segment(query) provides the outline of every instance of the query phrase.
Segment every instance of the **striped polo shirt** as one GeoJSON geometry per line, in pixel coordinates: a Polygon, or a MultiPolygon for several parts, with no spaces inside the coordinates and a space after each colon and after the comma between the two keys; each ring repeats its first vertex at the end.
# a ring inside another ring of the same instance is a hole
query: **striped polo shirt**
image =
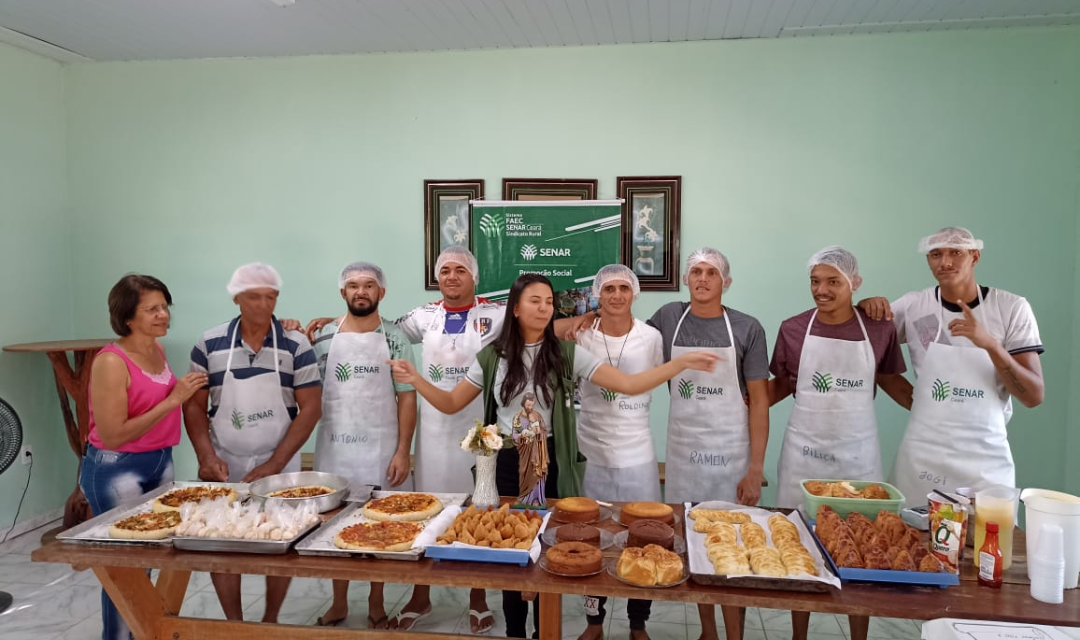
{"type": "Polygon", "coordinates": [[[208,383],[210,394],[210,418],[215,415],[221,400],[221,391],[230,351],[233,355],[230,370],[237,379],[249,379],[257,376],[274,374],[274,358],[277,359],[283,400],[289,412],[290,418],[295,418],[298,412],[294,390],[322,385],[314,352],[306,337],[299,331],[284,331],[279,321],[273,317],[272,328],[277,338],[277,351],[273,347],[273,336],[268,333],[258,354],[243,341],[240,329],[236,331],[235,342],[229,343],[240,317],[238,316],[230,321],[207,330],[191,351],[190,371],[208,374],[208,383]]]}

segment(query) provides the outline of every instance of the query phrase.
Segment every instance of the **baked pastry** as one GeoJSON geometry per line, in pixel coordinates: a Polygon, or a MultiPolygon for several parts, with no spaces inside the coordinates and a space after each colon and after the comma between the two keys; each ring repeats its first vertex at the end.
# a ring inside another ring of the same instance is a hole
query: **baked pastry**
{"type": "Polygon", "coordinates": [[[684,570],[682,559],[676,554],[655,545],[648,545],[644,547],[629,547],[624,549],[616,565],[616,572],[619,577],[631,583],[643,586],[651,586],[672,584],[682,579],[684,570]]]}
{"type": "Polygon", "coordinates": [[[740,525],[740,530],[744,546],[749,549],[753,549],[767,546],[765,532],[761,526],[755,523],[751,522],[740,525]]]}
{"type": "Polygon", "coordinates": [[[711,546],[719,544],[727,546],[735,546],[737,542],[737,532],[733,525],[726,523],[716,523],[706,536],[705,541],[706,546],[711,546]]]}
{"type": "Polygon", "coordinates": [[[690,511],[689,515],[690,519],[697,521],[727,522],[733,524],[745,524],[753,521],[748,513],[736,511],[713,509],[705,509],[697,508],[690,511]]]}
{"type": "Polygon", "coordinates": [[[752,571],[757,575],[761,575],[773,577],[785,577],[787,573],[781,558],[780,552],[774,548],[766,547],[761,547],[749,550],[749,560],[752,571]]]}
{"type": "Polygon", "coordinates": [[[571,497],[558,500],[554,509],[553,518],[561,522],[570,523],[578,522],[587,523],[596,522],[599,518],[599,505],[596,500],[585,497],[571,497]]]}
{"type": "Polygon", "coordinates": [[[569,542],[582,542],[594,546],[599,547],[601,538],[600,530],[596,527],[588,524],[580,523],[569,523],[559,526],[555,531],[555,537],[556,543],[569,542]]]}
{"type": "Polygon", "coordinates": [[[621,523],[627,526],[638,520],[656,520],[670,525],[674,523],[674,510],[668,505],[657,502],[632,502],[625,504],[622,508],[620,518],[621,523]]]}
{"type": "Polygon", "coordinates": [[[750,574],[751,570],[746,551],[743,547],[715,545],[707,548],[708,557],[714,566],[715,572],[719,575],[743,575],[750,574]]]}
{"type": "Polygon", "coordinates": [[[595,546],[581,542],[564,542],[555,545],[548,549],[546,555],[548,570],[554,573],[566,575],[590,575],[598,573],[601,569],[602,563],[602,552],[595,546]]]}
{"type": "Polygon", "coordinates": [[[780,550],[781,560],[788,575],[808,574],[815,576],[819,574],[816,564],[813,559],[801,544],[797,546],[790,546],[780,550]]]}
{"type": "Polygon", "coordinates": [[[640,520],[629,524],[626,542],[626,547],[643,547],[649,544],[654,544],[668,550],[674,550],[674,530],[671,526],[655,520],[640,520]]]}

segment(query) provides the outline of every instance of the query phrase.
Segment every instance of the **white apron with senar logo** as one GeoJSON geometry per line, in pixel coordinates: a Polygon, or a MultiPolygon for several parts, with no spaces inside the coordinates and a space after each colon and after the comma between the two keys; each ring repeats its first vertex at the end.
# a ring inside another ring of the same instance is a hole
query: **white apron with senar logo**
{"type": "MultiPolygon", "coordinates": [[[[422,491],[456,492],[469,493],[475,488],[470,468],[475,464],[474,455],[461,449],[460,442],[476,420],[483,420],[482,393],[458,413],[450,415],[440,412],[420,397],[419,421],[415,448],[416,472],[416,487],[422,491]]],[[[444,331],[446,313],[441,302],[423,336],[422,349],[421,375],[439,389],[450,391],[465,377],[469,365],[481,348],[482,339],[475,325],[476,307],[470,308],[461,333],[449,336],[444,331]]]]}
{"type": "Polygon", "coordinates": [[[807,479],[881,480],[883,476],[874,403],[875,375],[876,369],[873,349],[861,317],[855,312],[865,340],[859,341],[838,340],[809,335],[817,314],[816,309],[809,322],[803,344],[793,406],[785,433],[778,468],[778,507],[794,508],[804,504],[800,481],[807,479]]]}
{"type": "Polygon", "coordinates": [[[735,343],[727,311],[723,314],[731,346],[722,348],[677,347],[675,343],[683,321],[690,310],[689,305],[677,325],[672,339],[671,358],[693,351],[714,352],[720,359],[713,372],[685,370],[672,379],[667,441],[665,499],[669,503],[715,500],[737,502],[737,485],[746,474],[749,466],[750,448],[748,409],[739,386],[735,343]]]}
{"type": "MultiPolygon", "coordinates": [[[[274,376],[264,374],[245,379],[238,379],[231,371],[236,335],[241,323],[238,319],[230,338],[230,349],[220,395],[220,403],[210,423],[211,441],[216,453],[228,466],[228,482],[239,482],[250,471],[269,460],[286,433],[292,421],[282,396],[275,326],[271,325],[274,371],[274,376]]],[[[300,470],[300,457],[298,452],[283,469],[282,474],[300,470]]]]}
{"type": "MultiPolygon", "coordinates": [[[[580,381],[581,410],[578,422],[578,437],[580,450],[588,459],[585,471],[583,489],[586,496],[601,500],[626,501],[660,501],[659,475],[649,420],[650,392],[629,396],[611,391],[584,379],[580,381]]],[[[650,356],[640,336],[639,320],[635,320],[628,334],[620,338],[609,338],[600,331],[601,319],[596,319],[589,335],[578,342],[602,341],[605,347],[602,353],[594,347],[591,351],[625,373],[634,374],[651,368],[650,356]]]]}
{"type": "MultiPolygon", "coordinates": [[[[1015,487],[1015,468],[1006,432],[1006,405],[997,392],[997,373],[988,353],[981,348],[956,346],[938,343],[944,324],[939,297],[939,327],[934,341],[929,344],[914,386],[912,407],[907,428],[898,452],[892,482],[904,495],[909,506],[924,505],[926,494],[933,490],[952,491],[959,487],[983,488],[993,484],[1015,487]]],[[[978,286],[980,301],[978,311],[985,308],[981,290],[978,286]]]]}
{"type": "MultiPolygon", "coordinates": [[[[388,469],[398,445],[397,402],[389,365],[390,354],[385,333],[373,331],[364,333],[342,332],[339,327],[332,338],[326,361],[323,391],[323,414],[318,428],[314,464],[315,470],[342,475],[355,484],[368,484],[390,489],[387,477],[388,469]]],[[[412,489],[411,475],[404,483],[392,489],[407,491],[412,489]]]]}

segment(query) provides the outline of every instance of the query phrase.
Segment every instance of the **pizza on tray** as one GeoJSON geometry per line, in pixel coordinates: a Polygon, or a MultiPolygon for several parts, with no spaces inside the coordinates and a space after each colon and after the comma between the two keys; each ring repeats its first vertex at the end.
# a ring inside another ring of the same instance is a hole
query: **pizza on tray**
{"type": "Polygon", "coordinates": [[[333,493],[334,490],[328,487],[319,485],[310,485],[289,488],[276,491],[270,493],[266,496],[270,498],[295,499],[300,499],[317,497],[333,493]]]}
{"type": "Polygon", "coordinates": [[[198,502],[204,499],[213,500],[222,497],[227,497],[229,503],[236,501],[239,496],[236,490],[230,487],[202,485],[175,489],[156,498],[152,505],[153,512],[179,511],[180,505],[186,502],[198,502]]]}
{"type": "Polygon", "coordinates": [[[415,522],[387,521],[365,522],[346,527],[336,534],[334,538],[334,543],[338,548],[350,550],[392,552],[407,551],[411,548],[414,540],[423,527],[415,522]]]}
{"type": "Polygon", "coordinates": [[[158,512],[140,513],[114,522],[109,529],[110,538],[136,540],[158,540],[169,537],[181,522],[179,511],[158,512]]]}
{"type": "Polygon", "coordinates": [[[402,492],[371,500],[363,508],[363,515],[370,520],[392,522],[415,522],[425,520],[439,514],[443,509],[443,505],[440,500],[433,495],[426,493],[416,493],[402,492]]]}

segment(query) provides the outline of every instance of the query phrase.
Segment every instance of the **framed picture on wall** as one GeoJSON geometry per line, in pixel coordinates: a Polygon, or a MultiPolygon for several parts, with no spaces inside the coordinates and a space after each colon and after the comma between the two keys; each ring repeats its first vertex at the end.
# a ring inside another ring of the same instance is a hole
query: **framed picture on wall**
{"type": "Polygon", "coordinates": [[[426,290],[438,290],[438,281],[432,272],[439,253],[447,246],[457,244],[473,248],[470,234],[472,211],[470,200],[481,199],[484,195],[484,179],[474,180],[424,180],[424,213],[424,281],[426,290]]]}
{"type": "Polygon", "coordinates": [[[555,179],[503,178],[503,199],[518,201],[569,200],[595,200],[597,191],[598,179],[555,179]]]}
{"type": "Polygon", "coordinates": [[[617,196],[625,201],[622,206],[622,254],[623,264],[632,269],[638,277],[642,290],[659,291],[677,291],[679,287],[679,258],[681,194],[681,176],[624,177],[617,177],[617,196]]]}

